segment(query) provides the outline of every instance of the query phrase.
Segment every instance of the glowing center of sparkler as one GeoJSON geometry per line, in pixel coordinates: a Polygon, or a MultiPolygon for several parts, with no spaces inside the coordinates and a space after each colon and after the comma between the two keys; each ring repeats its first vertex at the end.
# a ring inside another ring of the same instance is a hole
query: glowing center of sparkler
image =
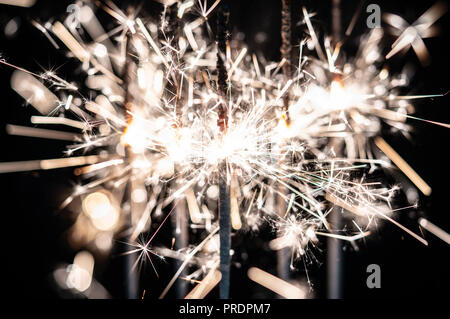
{"type": "Polygon", "coordinates": [[[164,130],[161,138],[165,137],[166,143],[166,149],[169,156],[172,160],[178,163],[185,161],[188,157],[193,148],[191,144],[193,139],[192,136],[192,131],[188,128],[179,128],[175,130],[164,130]]]}
{"type": "Polygon", "coordinates": [[[357,106],[363,99],[363,95],[358,92],[357,88],[345,86],[339,81],[333,81],[330,86],[328,90],[325,89],[319,86],[312,86],[307,93],[307,98],[309,101],[311,106],[316,110],[320,109],[324,110],[333,111],[339,111],[346,110],[353,107],[357,106]]]}
{"type": "Polygon", "coordinates": [[[130,123],[125,130],[123,135],[121,137],[121,143],[124,145],[130,146],[134,153],[143,153],[147,146],[147,138],[145,133],[146,129],[144,121],[134,118],[130,123]]]}
{"type": "Polygon", "coordinates": [[[291,124],[288,119],[286,113],[283,113],[280,118],[278,122],[277,126],[275,130],[276,134],[273,137],[273,141],[278,142],[276,143],[281,143],[286,140],[286,139],[291,137],[294,132],[291,128],[292,128],[291,124]]]}
{"type": "Polygon", "coordinates": [[[217,164],[226,159],[230,162],[234,162],[240,166],[246,166],[248,159],[258,153],[255,141],[255,137],[251,135],[252,133],[248,129],[241,127],[236,128],[227,130],[226,134],[217,136],[206,149],[206,160],[208,164],[217,164]]]}
{"type": "Polygon", "coordinates": [[[330,100],[330,104],[332,108],[341,109],[345,109],[354,105],[355,96],[351,91],[346,89],[340,81],[334,81],[331,83],[329,97],[330,100]]]}

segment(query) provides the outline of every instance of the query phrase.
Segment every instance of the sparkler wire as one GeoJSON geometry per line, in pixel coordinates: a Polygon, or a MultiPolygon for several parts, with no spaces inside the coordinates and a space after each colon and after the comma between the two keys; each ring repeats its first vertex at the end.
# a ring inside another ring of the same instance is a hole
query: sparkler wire
{"type": "MultiPolygon", "coordinates": [[[[280,50],[281,56],[284,61],[282,68],[285,86],[292,77],[292,50],[291,27],[291,12],[292,0],[281,0],[281,36],[282,44],[280,50]]],[[[289,279],[289,273],[290,249],[286,247],[277,251],[277,271],[279,277],[285,280],[289,279]]],[[[284,196],[286,196],[287,190],[280,182],[278,188],[280,194],[276,197],[277,205],[278,215],[282,217],[285,215],[287,207],[284,196]]],[[[290,122],[289,110],[290,96],[288,90],[283,96],[283,115],[287,126],[290,122]]],[[[282,158],[279,165],[283,165],[286,158],[282,158]]]]}
{"type": "MultiPolygon", "coordinates": [[[[231,258],[230,254],[231,244],[230,188],[226,158],[219,168],[219,216],[220,238],[220,269],[222,276],[220,283],[220,299],[229,299],[230,281],[230,268],[231,258]]],[[[228,75],[225,64],[226,60],[226,49],[230,37],[229,22],[229,9],[227,3],[222,3],[219,8],[217,22],[217,61],[218,83],[218,89],[224,101],[219,105],[218,124],[221,130],[222,134],[227,134],[228,122],[228,114],[227,99],[228,87],[227,83],[228,75]]]]}
{"type": "MultiPolygon", "coordinates": [[[[327,245],[328,250],[327,257],[327,298],[336,299],[342,298],[343,265],[344,259],[342,251],[343,246],[341,241],[335,238],[328,238],[327,245]]],[[[334,44],[336,47],[341,40],[341,15],[340,0],[332,0],[332,28],[334,44]]],[[[335,206],[330,213],[330,223],[334,229],[342,229],[342,211],[339,207],[335,206]]]]}

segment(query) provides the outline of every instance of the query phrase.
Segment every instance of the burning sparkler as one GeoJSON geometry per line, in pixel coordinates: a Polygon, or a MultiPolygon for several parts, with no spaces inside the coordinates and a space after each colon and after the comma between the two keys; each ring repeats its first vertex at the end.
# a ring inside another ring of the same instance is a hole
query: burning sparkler
{"type": "MultiPolygon", "coordinates": [[[[185,0],[165,7],[162,21],[153,21],[138,17],[138,10],[124,12],[111,1],[82,4],[80,12],[81,25],[90,38],[68,23],[33,24],[55,43],[62,42],[82,65],[90,98],[81,93],[78,85],[67,81],[50,71],[37,74],[2,61],[6,65],[16,68],[11,81],[12,88],[43,115],[32,117],[32,124],[59,124],[79,129],[79,134],[9,125],[9,134],[73,141],[64,158],[0,164],[0,173],[77,166],[75,173],[82,180],[61,206],[70,205],[77,196],[82,199],[82,211],[71,231],[73,238],[86,243],[94,239],[98,248],[109,250],[113,236],[127,237],[128,277],[140,262],[147,260],[153,265],[152,256],[178,259],[177,270],[160,297],[164,297],[178,278],[199,284],[185,297],[192,298],[204,297],[220,281],[220,298],[228,298],[231,261],[231,236],[235,231],[256,230],[267,220],[274,229],[277,237],[270,242],[271,249],[290,252],[289,264],[293,269],[296,260],[314,258],[310,248],[318,244],[321,235],[353,242],[368,235],[376,217],[391,221],[425,244],[425,240],[392,219],[391,199],[397,189],[378,183],[366,182],[361,173],[368,165],[373,170],[385,163],[373,155],[370,146],[372,139],[401,169],[400,161],[379,136],[381,120],[402,131],[407,131],[406,119],[413,99],[430,96],[400,96],[400,88],[408,84],[403,74],[392,76],[387,69],[373,66],[382,58],[380,42],[384,34],[383,29],[375,29],[367,35],[354,59],[338,63],[340,43],[334,38],[334,48],[327,37],[322,48],[308,13],[303,7],[304,20],[311,37],[300,42],[299,68],[292,72],[288,1],[283,1],[283,34],[282,61],[265,64],[254,55],[249,56],[243,43],[231,39],[226,8],[218,0],[208,7],[206,1],[185,0]],[[173,249],[149,246],[171,213],[175,222],[173,249]],[[355,232],[342,232],[342,227],[329,221],[329,214],[333,207],[344,208],[358,219],[355,232]],[[114,19],[116,26],[106,32],[93,12],[98,9],[103,10],[114,19]],[[150,240],[142,244],[138,239],[161,216],[165,217],[150,240]],[[191,246],[188,237],[189,228],[201,229],[201,244],[191,246]],[[216,44],[208,21],[216,8],[217,14],[216,44]],[[310,44],[318,56],[305,55],[304,46],[310,44]],[[197,269],[188,275],[187,266],[197,269]]],[[[412,47],[438,17],[433,9],[422,24],[418,24],[412,47]]],[[[291,291],[288,296],[304,297],[303,291],[283,281],[273,279],[278,291],[287,285],[291,291]]],[[[130,277],[128,297],[137,298],[137,277],[130,277]]],[[[257,282],[270,275],[253,268],[249,275],[257,282]]],[[[407,46],[402,37],[388,57],[407,46]]],[[[420,179],[417,185],[426,195],[432,190],[420,179]]],[[[89,264],[90,280],[93,265],[89,264]]]]}

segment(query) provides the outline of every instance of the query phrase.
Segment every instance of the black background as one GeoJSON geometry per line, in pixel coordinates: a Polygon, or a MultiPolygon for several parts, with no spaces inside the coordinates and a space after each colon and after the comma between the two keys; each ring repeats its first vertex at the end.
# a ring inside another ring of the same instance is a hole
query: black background
{"type": "MultiPolygon", "coordinates": [[[[2,273],[5,279],[3,290],[11,298],[60,298],[50,279],[51,272],[60,262],[71,263],[75,254],[68,246],[64,238],[65,232],[73,222],[76,212],[58,210],[58,206],[72,189],[76,181],[70,168],[51,171],[30,172],[0,175],[0,227],[2,264],[7,267],[2,273]]],[[[448,297],[449,263],[450,246],[430,234],[425,234],[430,246],[426,247],[390,223],[381,223],[379,230],[367,240],[360,242],[360,251],[356,252],[346,246],[345,259],[344,298],[448,297]],[[373,263],[380,264],[382,271],[382,288],[370,290],[366,286],[366,266],[373,263]]],[[[418,209],[399,212],[398,221],[418,234],[417,217],[424,216],[444,229],[450,231],[448,184],[450,180],[447,154],[449,129],[415,121],[410,123],[415,127],[410,141],[399,135],[384,135],[387,140],[434,189],[430,197],[421,196],[418,209]]],[[[45,21],[63,16],[69,1],[39,1],[31,8],[22,8],[0,5],[0,55],[9,62],[32,71],[58,67],[58,74],[68,80],[77,80],[79,65],[74,59],[66,59],[64,50],[57,51],[39,31],[30,24],[31,18],[45,21]],[[7,22],[14,17],[20,20],[20,28],[14,37],[7,37],[3,31],[7,22]]],[[[61,142],[6,135],[5,124],[30,125],[29,118],[37,112],[25,103],[10,87],[11,69],[0,64],[0,161],[8,161],[53,158],[60,157],[67,144],[61,142]]],[[[280,2],[276,0],[255,0],[239,1],[230,1],[233,32],[242,31],[251,50],[261,52],[270,60],[279,59],[280,2]],[[258,43],[255,39],[257,32],[266,32],[266,42],[258,43]]],[[[449,42],[449,12],[438,21],[441,30],[440,37],[424,40],[432,57],[432,64],[422,67],[411,49],[405,56],[393,58],[389,65],[394,69],[409,63],[416,71],[408,94],[433,94],[444,93],[450,90],[448,50],[445,45],[449,42]]],[[[274,255],[260,248],[264,241],[263,235],[236,236],[235,243],[250,257],[242,268],[234,268],[232,274],[231,297],[273,298],[273,294],[250,281],[245,275],[247,267],[255,265],[275,274],[274,255]]],[[[112,256],[96,268],[95,276],[116,298],[123,298],[123,282],[120,258],[112,256]]],[[[435,2],[429,1],[402,1],[369,1],[379,4],[383,12],[397,13],[411,23],[435,2]]],[[[431,120],[449,122],[449,95],[443,97],[417,101],[417,116],[431,120]]],[[[294,20],[300,20],[300,3],[318,14],[313,20],[322,32],[330,32],[331,1],[294,1],[294,20]]],[[[158,281],[150,268],[145,269],[142,281],[147,298],[156,298],[167,283],[173,273],[171,263],[157,263],[161,277],[158,281]]],[[[312,297],[325,297],[326,281],[326,246],[324,241],[316,255],[320,262],[310,266],[309,271],[313,284],[312,297]]],[[[353,36],[346,43],[346,49],[351,53],[357,44],[358,35],[367,31],[364,21],[367,15],[363,12],[353,36]]],[[[360,1],[344,0],[342,7],[344,27],[348,24],[360,1]]],[[[158,6],[147,0],[143,7],[148,14],[157,16],[158,6]]],[[[295,278],[304,281],[304,268],[300,265],[295,278]]],[[[302,33],[302,26],[294,32],[297,39],[302,33]]],[[[209,297],[217,297],[215,290],[209,297]]],[[[120,3],[125,8],[129,1],[120,3]]]]}

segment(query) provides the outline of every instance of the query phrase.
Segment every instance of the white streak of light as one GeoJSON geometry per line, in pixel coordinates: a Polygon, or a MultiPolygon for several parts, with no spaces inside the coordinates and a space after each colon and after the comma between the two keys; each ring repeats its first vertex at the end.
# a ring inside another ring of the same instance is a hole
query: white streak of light
{"type": "Polygon", "coordinates": [[[104,118],[112,121],[116,123],[125,127],[127,126],[127,122],[123,120],[114,114],[110,112],[104,107],[101,106],[94,102],[90,101],[89,101],[85,103],[85,108],[90,111],[99,115],[104,118]]]}
{"type": "Polygon", "coordinates": [[[450,234],[446,232],[442,229],[427,220],[428,219],[421,218],[419,220],[419,225],[436,236],[450,245],[450,234]]]}
{"type": "Polygon", "coordinates": [[[316,51],[319,57],[322,61],[326,61],[326,59],[324,55],[322,50],[315,32],[310,20],[309,15],[305,7],[302,7],[303,14],[305,19],[305,22],[307,26],[314,44],[316,51]]]}
{"type": "Polygon", "coordinates": [[[75,170],[75,175],[80,175],[90,173],[112,166],[120,165],[124,163],[124,159],[114,159],[112,160],[103,162],[79,168],[75,170]]]}
{"type": "Polygon", "coordinates": [[[247,48],[243,48],[236,59],[234,63],[233,63],[231,68],[229,72],[228,80],[230,80],[232,75],[234,71],[238,66],[241,62],[245,56],[247,52],[247,48]]]}
{"type": "Polygon", "coordinates": [[[234,230],[238,230],[242,228],[242,223],[239,212],[239,206],[236,194],[236,190],[238,186],[237,183],[234,178],[231,178],[230,193],[230,210],[232,227],[234,230]]]}
{"type": "Polygon", "coordinates": [[[31,22],[37,29],[43,33],[53,46],[57,49],[61,48],[59,46],[49,34],[47,30],[44,26],[41,25],[37,22],[33,20],[31,22]]]}
{"type": "Polygon", "coordinates": [[[65,109],[68,110],[69,110],[73,99],[73,96],[71,95],[69,95],[65,104],[65,109]]]}
{"type": "Polygon", "coordinates": [[[58,98],[46,87],[38,80],[33,76],[23,71],[15,70],[11,77],[11,87],[29,103],[37,110],[42,114],[47,114],[54,110],[58,105],[58,98]]]}
{"type": "Polygon", "coordinates": [[[205,18],[208,17],[208,16],[220,2],[222,0],[216,0],[215,2],[208,10],[204,15],[205,18]]]}
{"type": "Polygon", "coordinates": [[[53,25],[52,30],[55,34],[69,49],[81,62],[87,62],[91,56],[74,37],[70,33],[64,26],[63,24],[58,21],[53,25]]]}
{"type": "MultiPolygon", "coordinates": [[[[427,246],[428,242],[407,228],[396,221],[385,214],[374,208],[367,206],[369,207],[365,207],[365,209],[370,211],[374,214],[378,215],[384,218],[392,223],[410,235],[422,243],[427,246]]],[[[361,215],[362,211],[360,208],[351,206],[349,205],[344,201],[338,198],[336,198],[327,194],[326,199],[338,206],[339,206],[352,212],[356,214],[361,215]]]]}
{"type": "Polygon", "coordinates": [[[344,240],[352,242],[370,235],[370,231],[368,231],[366,232],[351,236],[347,236],[329,233],[317,232],[314,233],[317,235],[334,238],[342,240],[344,240]]]}
{"type": "Polygon", "coordinates": [[[220,281],[222,277],[221,272],[216,269],[216,267],[213,267],[208,273],[203,280],[199,283],[186,295],[185,299],[203,299],[220,281]]]}
{"type": "Polygon", "coordinates": [[[52,117],[36,116],[32,116],[31,119],[31,123],[36,124],[57,124],[69,126],[77,128],[84,130],[89,129],[88,125],[82,122],[65,118],[61,117],[52,117]]]}
{"type": "Polygon", "coordinates": [[[69,49],[80,61],[84,63],[91,62],[95,67],[109,78],[120,84],[122,83],[122,79],[119,78],[93,58],[92,58],[90,54],[73,36],[64,26],[63,24],[58,21],[53,25],[52,31],[69,49]]]}
{"type": "Polygon", "coordinates": [[[248,270],[248,277],[252,280],[261,285],[288,299],[304,299],[306,295],[303,290],[273,275],[258,268],[253,267],[248,270]]]}
{"type": "Polygon", "coordinates": [[[197,202],[194,192],[192,188],[188,188],[185,192],[186,202],[187,200],[188,208],[189,212],[192,223],[197,224],[201,222],[201,216],[200,209],[197,202]]]}
{"type": "Polygon", "coordinates": [[[40,169],[45,170],[61,168],[84,165],[89,164],[94,164],[104,159],[101,156],[93,155],[90,156],[86,156],[66,158],[39,160],[26,161],[6,162],[0,163],[0,173],[5,173],[25,171],[40,170],[40,169]]]}
{"type": "Polygon", "coordinates": [[[192,30],[189,24],[187,24],[183,29],[186,35],[186,37],[189,43],[194,51],[198,51],[199,48],[197,43],[196,42],[192,32],[192,30]]]}
{"type": "Polygon", "coordinates": [[[431,193],[431,188],[414,170],[388,143],[381,137],[376,137],[374,141],[378,148],[385,153],[406,176],[419,188],[424,195],[429,196],[431,193]]]}
{"type": "Polygon", "coordinates": [[[292,81],[294,80],[290,79],[279,93],[277,97],[276,96],[276,101],[280,101],[279,100],[285,93],[291,85],[294,82],[292,81]]]}
{"type": "Polygon", "coordinates": [[[181,4],[178,9],[177,15],[180,20],[183,16],[185,11],[194,5],[194,1],[188,1],[186,2],[181,4]]]}
{"type": "Polygon", "coordinates": [[[149,43],[160,58],[166,67],[167,68],[169,68],[169,65],[165,58],[162,54],[158,47],[154,41],[146,28],[142,22],[138,17],[136,20],[136,21],[144,36],[149,43]]]}
{"type": "Polygon", "coordinates": [[[26,7],[30,7],[34,5],[36,1],[37,0],[0,0],[0,4],[10,5],[15,6],[26,7]]]}
{"type": "Polygon", "coordinates": [[[7,124],[6,129],[7,133],[11,135],[15,135],[40,138],[60,140],[69,141],[75,141],[80,140],[80,135],[75,133],[52,130],[37,128],[7,124]]]}

